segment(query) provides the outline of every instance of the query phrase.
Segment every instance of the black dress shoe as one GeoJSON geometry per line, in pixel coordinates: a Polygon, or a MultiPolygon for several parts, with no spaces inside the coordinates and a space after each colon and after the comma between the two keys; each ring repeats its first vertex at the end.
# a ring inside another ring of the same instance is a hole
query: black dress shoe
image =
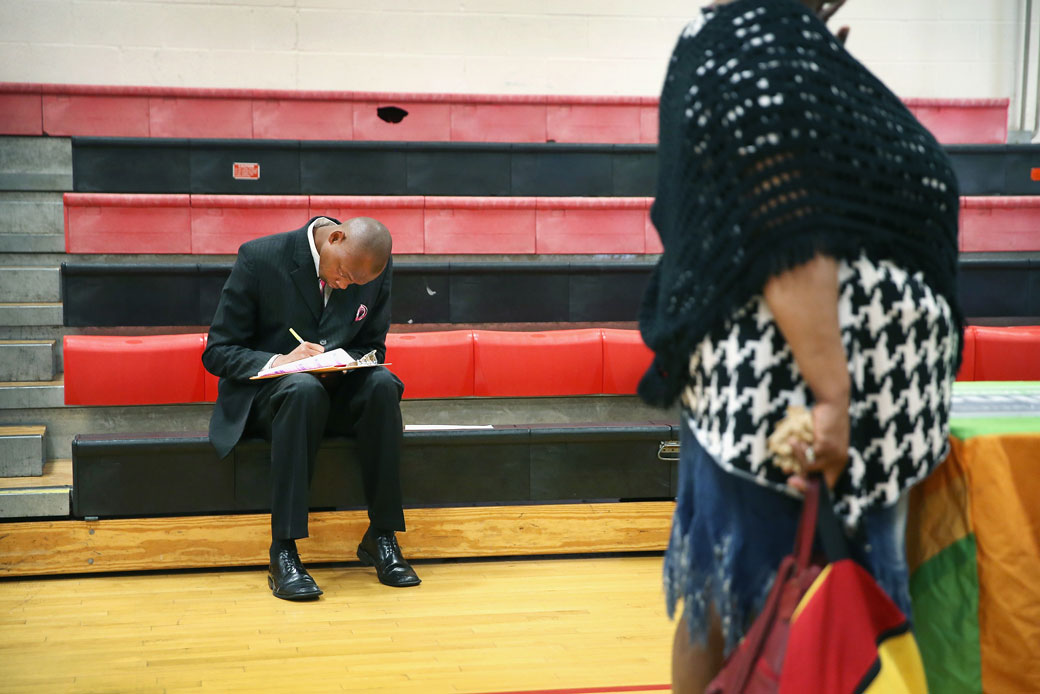
{"type": "Polygon", "coordinates": [[[407,587],[417,585],[421,582],[413,569],[403,557],[395,536],[394,532],[376,533],[370,527],[358,547],[357,556],[363,564],[375,567],[379,581],[386,585],[394,587],[407,587]]]}
{"type": "Polygon", "coordinates": [[[274,596],[285,600],[298,601],[315,600],[323,593],[303,566],[297,553],[291,549],[281,549],[276,554],[269,567],[268,582],[274,596]]]}

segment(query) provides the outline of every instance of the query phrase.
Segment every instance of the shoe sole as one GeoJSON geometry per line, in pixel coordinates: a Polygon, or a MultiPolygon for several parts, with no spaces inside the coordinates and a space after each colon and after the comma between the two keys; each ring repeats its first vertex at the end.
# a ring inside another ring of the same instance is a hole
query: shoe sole
{"type": "Polygon", "coordinates": [[[297,602],[312,601],[318,599],[323,593],[323,591],[319,589],[315,593],[292,594],[280,594],[275,588],[273,579],[269,576],[267,578],[269,587],[272,591],[272,594],[277,598],[289,601],[297,602]]]}
{"type": "MultiPolygon", "coordinates": [[[[376,565],[375,559],[366,551],[359,546],[356,554],[361,563],[366,566],[375,567],[376,565]]],[[[419,585],[422,579],[418,579],[413,583],[393,583],[387,582],[377,569],[377,577],[381,584],[391,587],[411,587],[419,585]]]]}

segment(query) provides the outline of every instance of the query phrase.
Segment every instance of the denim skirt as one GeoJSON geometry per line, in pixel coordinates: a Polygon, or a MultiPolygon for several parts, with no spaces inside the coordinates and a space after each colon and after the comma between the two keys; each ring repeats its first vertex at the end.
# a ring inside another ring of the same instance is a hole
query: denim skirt
{"type": "MultiPolygon", "coordinates": [[[[679,490],[663,572],[668,614],[673,617],[680,600],[693,644],[706,644],[711,612],[719,616],[727,654],[737,645],[762,607],[782,558],[792,552],[802,506],[800,499],[723,470],[702,447],[684,421],[680,437],[679,490]]],[[[905,542],[907,499],[905,492],[895,505],[865,512],[860,525],[849,536],[852,557],[866,568],[907,617],[911,617],[905,542]]]]}

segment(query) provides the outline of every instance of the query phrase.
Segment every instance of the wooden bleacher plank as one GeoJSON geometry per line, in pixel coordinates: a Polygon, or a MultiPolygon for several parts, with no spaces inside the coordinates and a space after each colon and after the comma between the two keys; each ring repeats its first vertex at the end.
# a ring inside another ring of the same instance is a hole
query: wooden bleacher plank
{"type": "Polygon", "coordinates": [[[46,427],[41,425],[17,425],[15,426],[0,426],[0,436],[40,436],[45,435],[46,427]]]}
{"type": "MultiPolygon", "coordinates": [[[[73,483],[71,459],[60,459],[45,462],[43,466],[43,476],[35,476],[0,478],[0,489],[29,489],[53,487],[61,487],[70,488],[73,483]]],[[[1,427],[0,435],[4,434],[4,429],[35,429],[44,430],[46,427],[1,427]]]]}
{"type": "Polygon", "coordinates": [[[4,388],[28,386],[40,387],[45,386],[64,386],[64,374],[59,374],[54,380],[46,381],[6,381],[0,382],[0,388],[4,388]]]}
{"type": "MultiPolygon", "coordinates": [[[[265,565],[270,537],[270,516],[266,514],[141,518],[88,521],[49,521],[4,523],[0,539],[0,577],[265,565]]],[[[404,513],[410,530],[398,537],[407,556],[414,559],[661,551],[666,547],[674,502],[649,502],[408,509],[404,513]]],[[[302,558],[309,563],[353,561],[356,544],[368,526],[365,511],[314,512],[310,516],[310,538],[299,543],[302,558]]]]}

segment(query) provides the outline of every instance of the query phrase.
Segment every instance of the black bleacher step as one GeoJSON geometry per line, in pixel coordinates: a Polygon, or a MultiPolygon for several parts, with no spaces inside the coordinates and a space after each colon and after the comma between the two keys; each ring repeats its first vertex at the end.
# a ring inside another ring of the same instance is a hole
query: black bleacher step
{"type": "MultiPolygon", "coordinates": [[[[512,262],[403,262],[395,264],[392,315],[394,323],[402,325],[447,324],[624,322],[635,320],[652,265],[649,261],[592,263],[512,262]]],[[[130,265],[117,263],[63,263],[61,272],[65,327],[178,326],[210,325],[222,287],[232,267],[227,263],[130,265]]],[[[1040,316],[1040,252],[1014,253],[964,253],[960,259],[960,298],[966,317],[988,319],[1015,316],[1040,316]]]]}
{"type": "MultiPolygon", "coordinates": [[[[73,186],[77,192],[140,193],[399,195],[520,196],[653,196],[657,171],[655,145],[568,144],[553,143],[351,142],[260,140],[123,138],[73,137],[73,186]],[[257,164],[259,175],[254,181],[235,178],[235,163],[257,164]]],[[[1040,145],[949,145],[945,146],[960,180],[961,195],[1040,195],[1040,181],[1030,176],[1033,169],[1040,168],[1040,145]]]]}
{"type": "Polygon", "coordinates": [[[1040,169],[1040,145],[1031,144],[980,145],[965,144],[945,146],[952,161],[962,195],[1001,195],[1005,196],[1028,195],[1040,195],[1040,179],[1033,173],[1040,169]]]}
{"type": "Polygon", "coordinates": [[[1007,252],[981,253],[961,253],[959,260],[961,289],[960,294],[962,309],[965,315],[970,317],[989,318],[1024,316],[1040,317],[1040,252],[1007,252]]]}
{"type": "MultiPolygon", "coordinates": [[[[657,458],[661,442],[679,438],[676,425],[645,422],[623,424],[535,425],[405,432],[401,468],[404,503],[409,506],[526,503],[571,500],[674,499],[677,481],[675,463],[657,458]]],[[[269,510],[269,445],[261,440],[243,440],[227,458],[219,461],[205,434],[148,434],[80,435],[73,440],[73,515],[78,518],[259,512],[269,510]]],[[[364,505],[360,469],[352,439],[329,437],[322,443],[311,491],[311,509],[355,508],[364,505]]]]}
{"type": "MultiPolygon", "coordinates": [[[[417,324],[562,322],[603,322],[635,320],[651,266],[650,261],[594,263],[506,262],[433,262],[395,263],[392,314],[395,324],[417,324]]],[[[230,264],[168,264],[62,263],[65,326],[76,327],[210,325],[223,284],[230,273],[230,264]]]]}

